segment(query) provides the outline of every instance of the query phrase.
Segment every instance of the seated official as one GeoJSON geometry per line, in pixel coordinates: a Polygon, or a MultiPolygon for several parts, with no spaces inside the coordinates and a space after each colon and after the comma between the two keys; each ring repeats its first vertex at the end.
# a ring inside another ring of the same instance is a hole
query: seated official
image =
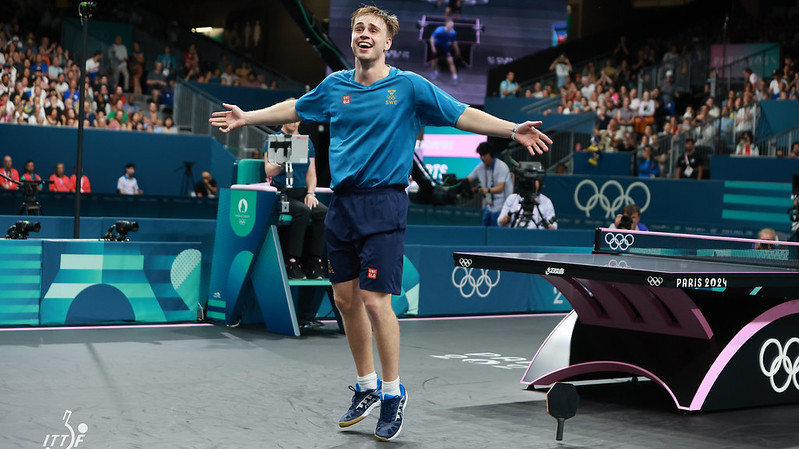
{"type": "MultiPolygon", "coordinates": [[[[266,176],[271,179],[271,185],[286,193],[289,204],[289,214],[292,218],[289,228],[286,268],[288,276],[292,279],[323,279],[326,274],[322,259],[325,247],[325,228],[324,223],[328,208],[319,202],[315,195],[317,180],[315,165],[315,151],[313,145],[309,140],[308,164],[293,164],[294,177],[292,189],[286,189],[286,178],[284,164],[268,162],[268,141],[263,150],[266,176]],[[305,248],[306,231],[310,232],[309,245],[305,248]],[[311,224],[309,229],[308,222],[310,218],[311,224]]],[[[284,124],[279,133],[290,135],[298,134],[299,122],[284,124]]]]}
{"type": "Polygon", "coordinates": [[[525,178],[517,173],[514,193],[507,197],[503,205],[498,220],[498,226],[516,228],[539,229],[557,229],[554,206],[551,200],[539,191],[543,188],[541,179],[530,180],[525,178]]]}

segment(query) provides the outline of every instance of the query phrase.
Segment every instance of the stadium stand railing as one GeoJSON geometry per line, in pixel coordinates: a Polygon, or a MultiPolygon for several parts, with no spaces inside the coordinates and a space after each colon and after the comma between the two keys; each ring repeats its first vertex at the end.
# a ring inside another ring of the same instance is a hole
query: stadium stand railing
{"type": "Polygon", "coordinates": [[[759,149],[760,156],[766,156],[777,157],[777,151],[782,151],[782,156],[787,156],[791,152],[791,148],[794,142],[799,142],[799,125],[785,132],[757,141],[754,143],[759,149]]]}
{"type": "Polygon", "coordinates": [[[223,133],[209,124],[208,120],[213,112],[219,110],[222,100],[211,96],[189,83],[180,81],[176,86],[175,91],[174,120],[176,125],[181,131],[185,131],[198,135],[210,135],[224,145],[238,158],[251,157],[255,152],[263,147],[268,135],[273,133],[277,130],[266,127],[249,126],[236,129],[227,133],[223,133]]]}
{"type": "MultiPolygon", "coordinates": [[[[204,61],[214,61],[213,65],[220,61],[223,54],[227,55],[228,61],[236,69],[242,61],[246,61],[250,68],[266,74],[267,79],[277,79],[282,89],[304,89],[304,84],[294,80],[274,69],[266,66],[256,59],[251,58],[232,49],[202,34],[194,33],[188,28],[169,22],[160,15],[143,8],[135,12],[143,17],[142,24],[148,24],[148,30],[152,36],[169,30],[175,33],[175,42],[160,41],[160,47],[155,48],[156,53],[152,53],[152,60],[163,51],[164,45],[169,44],[173,47],[172,53],[182,65],[182,53],[191,43],[195,44],[202,65],[204,61]]],[[[144,33],[137,33],[135,37],[140,39],[144,33]]],[[[143,49],[148,50],[142,41],[143,49]]]]}
{"type": "MultiPolygon", "coordinates": [[[[757,73],[761,73],[765,74],[765,67],[768,62],[767,57],[768,53],[773,52],[776,46],[779,52],[779,44],[774,44],[774,46],[740,57],[720,66],[716,70],[716,92],[717,96],[724,97],[729,90],[742,90],[747,81],[743,76],[743,70],[748,67],[757,73]],[[729,73],[729,78],[724,74],[729,73]]],[[[710,69],[710,64],[708,64],[708,73],[710,69]]]]}

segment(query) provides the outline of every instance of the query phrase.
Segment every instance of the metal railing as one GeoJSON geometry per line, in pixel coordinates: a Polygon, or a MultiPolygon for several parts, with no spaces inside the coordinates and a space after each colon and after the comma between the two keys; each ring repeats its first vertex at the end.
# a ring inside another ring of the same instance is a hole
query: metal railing
{"type": "Polygon", "coordinates": [[[180,130],[199,135],[209,135],[213,137],[225,146],[238,158],[245,158],[260,154],[268,135],[277,131],[268,127],[249,126],[243,127],[224,133],[211,126],[208,120],[213,112],[219,110],[222,101],[187,83],[181,81],[176,85],[175,92],[174,115],[175,126],[180,130]]]}
{"type": "Polygon", "coordinates": [[[704,50],[682,54],[674,61],[663,61],[641,68],[637,75],[637,88],[639,93],[660,87],[664,83],[668,70],[673,72],[673,81],[679,92],[690,92],[705,85],[708,80],[709,66],[709,50],[704,50]]]}
{"type": "Polygon", "coordinates": [[[777,135],[762,139],[753,143],[758,147],[760,156],[765,156],[778,157],[778,151],[780,156],[784,157],[790,154],[793,144],[799,141],[799,126],[798,126],[777,135]]]}
{"type": "MultiPolygon", "coordinates": [[[[779,52],[779,44],[775,45],[765,49],[739,58],[726,63],[716,68],[716,83],[727,81],[724,85],[727,91],[734,87],[739,88],[747,83],[748,80],[744,80],[743,70],[748,67],[756,73],[761,73],[766,75],[765,68],[768,63],[767,53],[773,52],[776,46],[779,52]]],[[[710,64],[708,64],[708,69],[710,68],[710,64]]],[[[778,66],[780,61],[777,61],[778,66]]]]}
{"type": "Polygon", "coordinates": [[[182,68],[182,51],[188,48],[191,43],[195,44],[201,64],[212,60],[214,67],[221,59],[223,54],[236,69],[242,61],[246,61],[250,68],[266,74],[267,82],[271,79],[278,80],[282,89],[300,90],[304,89],[304,84],[294,80],[274,69],[265,65],[260,61],[236,51],[221,43],[198,33],[193,33],[190,29],[175,22],[169,22],[163,17],[144,8],[137,8],[135,13],[144,19],[134,29],[135,37],[142,40],[143,51],[150,53],[147,66],[149,70],[156,57],[162,53],[165,45],[170,44],[172,54],[178,61],[178,66],[182,68]],[[146,28],[146,32],[140,32],[139,27],[146,28]],[[149,32],[149,38],[144,36],[149,32]]]}
{"type": "Polygon", "coordinates": [[[549,136],[553,141],[549,151],[541,155],[531,155],[527,149],[516,142],[512,142],[506,149],[504,153],[519,162],[526,161],[536,161],[541,162],[546,171],[551,173],[555,172],[559,164],[564,164],[567,169],[567,173],[571,173],[573,168],[573,164],[572,160],[574,152],[587,148],[590,144],[592,135],[588,133],[581,133],[570,131],[558,131],[549,136]]]}
{"type": "MultiPolygon", "coordinates": [[[[686,139],[690,137],[694,140],[696,153],[703,159],[703,166],[709,170],[710,155],[728,155],[734,153],[736,143],[742,133],[748,131],[755,133],[760,113],[760,105],[756,103],[735,111],[728,116],[715,119],[688,129],[675,135],[663,134],[658,135],[656,141],[650,144],[653,148],[653,155],[661,164],[661,177],[671,177],[680,155],[684,152],[686,139]]],[[[638,156],[642,156],[643,148],[639,147],[636,151],[638,156]]]]}

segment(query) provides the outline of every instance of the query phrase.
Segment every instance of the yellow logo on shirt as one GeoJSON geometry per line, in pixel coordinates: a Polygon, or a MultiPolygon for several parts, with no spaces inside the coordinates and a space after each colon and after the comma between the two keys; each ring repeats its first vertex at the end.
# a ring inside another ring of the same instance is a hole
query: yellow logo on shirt
{"type": "Polygon", "coordinates": [[[396,105],[397,103],[396,90],[387,90],[388,94],[387,93],[386,103],[387,105],[391,104],[392,105],[396,105]]]}

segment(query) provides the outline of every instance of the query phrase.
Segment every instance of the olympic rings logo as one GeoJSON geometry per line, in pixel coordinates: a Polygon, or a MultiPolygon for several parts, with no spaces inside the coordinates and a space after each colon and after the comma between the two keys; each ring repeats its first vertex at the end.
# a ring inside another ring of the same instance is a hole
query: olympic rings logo
{"type": "Polygon", "coordinates": [[[469,298],[476,294],[480,297],[484,298],[489,295],[492,289],[499,283],[500,277],[500,272],[496,271],[496,279],[492,279],[489,274],[491,270],[481,269],[479,275],[475,277],[473,274],[474,268],[455,267],[451,275],[453,286],[458,288],[463,298],[469,298]]]}
{"type": "Polygon", "coordinates": [[[624,260],[610,259],[606,265],[607,267],[620,268],[630,268],[627,262],[627,261],[624,260]]]}
{"type": "Polygon", "coordinates": [[[635,203],[630,194],[636,187],[641,189],[647,198],[640,208],[642,214],[648,207],[651,200],[651,194],[649,188],[645,183],[638,181],[631,183],[625,190],[619,182],[615,180],[606,181],[600,189],[592,179],[583,179],[576,187],[574,193],[574,199],[576,207],[585,212],[587,217],[591,216],[590,212],[598,205],[605,211],[605,218],[615,217],[616,213],[622,209],[626,205],[635,203]],[[579,194],[584,185],[594,192],[588,199],[585,204],[581,203],[579,194]],[[618,191],[618,195],[611,201],[606,192],[607,189],[612,187],[618,191]]]}
{"type": "Polygon", "coordinates": [[[663,283],[663,279],[662,277],[652,276],[647,276],[647,281],[650,286],[659,286],[663,283]]]}
{"type": "Polygon", "coordinates": [[[799,380],[796,375],[799,374],[799,351],[792,360],[788,354],[789,350],[793,344],[799,345],[799,338],[793,337],[787,341],[784,348],[777,339],[773,338],[768,339],[761,347],[759,355],[759,365],[762,373],[769,378],[771,386],[776,393],[781,393],[787,390],[792,382],[797,391],[799,388],[799,380]],[[772,345],[776,346],[777,354],[767,367],[765,363],[764,356],[767,348],[772,345]],[[775,380],[775,376],[782,371],[786,372],[787,376],[783,384],[778,386],[775,380]]]}
{"type": "Polygon", "coordinates": [[[634,235],[630,234],[618,233],[606,233],[604,239],[606,244],[613,250],[620,250],[625,251],[631,247],[634,243],[635,239],[634,235]]]}
{"type": "Polygon", "coordinates": [[[459,261],[460,266],[463,267],[467,268],[471,266],[472,262],[472,259],[466,258],[460,258],[459,261]]]}

